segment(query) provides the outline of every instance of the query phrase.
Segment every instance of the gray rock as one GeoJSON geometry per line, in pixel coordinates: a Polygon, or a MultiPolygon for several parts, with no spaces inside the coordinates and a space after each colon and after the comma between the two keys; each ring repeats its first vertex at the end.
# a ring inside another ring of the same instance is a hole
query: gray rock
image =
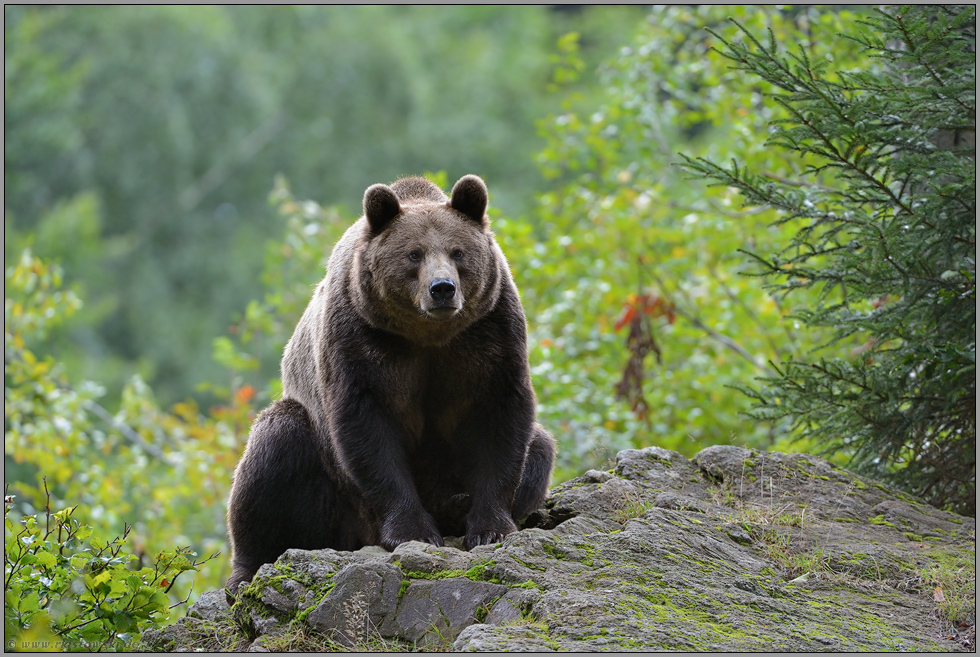
{"type": "Polygon", "coordinates": [[[972,563],[975,553],[975,520],[940,511],[909,496],[808,455],[769,453],[729,446],[713,446],[691,459],[657,446],[620,452],[613,472],[591,471],[555,487],[545,508],[535,513],[531,527],[509,535],[501,543],[463,551],[460,537],[447,538],[444,548],[410,541],[390,553],[372,546],[355,552],[288,550],[276,564],[265,564],[228,613],[222,592],[206,592],[183,619],[163,630],[145,633],[142,644],[154,650],[214,649],[199,637],[214,635],[215,623],[241,633],[220,644],[245,646],[252,637],[253,650],[267,649],[262,638],[303,624],[354,650],[371,649],[370,636],[401,640],[422,647],[463,651],[708,651],[712,652],[959,651],[973,648],[948,638],[955,631],[941,625],[929,588],[919,584],[922,570],[933,563],[972,563]]]}
{"type": "Polygon", "coordinates": [[[271,586],[267,586],[262,589],[261,600],[266,606],[277,611],[286,613],[300,609],[305,599],[307,589],[301,584],[295,580],[285,579],[280,584],[282,591],[277,590],[271,586]]]}
{"type": "Polygon", "coordinates": [[[345,645],[351,645],[390,622],[396,608],[402,580],[402,573],[396,566],[382,562],[371,562],[360,564],[349,564],[339,571],[333,579],[334,588],[307,617],[306,622],[314,629],[345,645]]]}
{"type": "Polygon", "coordinates": [[[403,572],[410,573],[431,574],[453,570],[464,570],[469,568],[473,557],[468,553],[452,547],[439,547],[423,542],[412,541],[399,545],[391,554],[385,553],[388,561],[400,567],[403,572]]]}
{"type": "Polygon", "coordinates": [[[205,591],[192,606],[188,609],[187,616],[192,618],[196,618],[212,621],[225,614],[230,610],[224,590],[205,591]]]}
{"type": "Polygon", "coordinates": [[[494,603],[486,617],[484,622],[491,625],[500,625],[513,622],[519,620],[522,614],[521,595],[521,591],[515,590],[509,590],[505,595],[494,603]]]}
{"type": "Polygon", "coordinates": [[[965,522],[953,514],[920,504],[915,505],[903,500],[885,500],[874,507],[871,512],[876,516],[883,516],[883,520],[888,521],[919,534],[929,534],[940,535],[962,531],[975,531],[975,519],[969,519],[965,522]]]}
{"type": "Polygon", "coordinates": [[[254,631],[261,635],[275,635],[280,634],[283,629],[283,624],[276,616],[266,615],[261,611],[252,607],[248,612],[254,631]]]}
{"type": "Polygon", "coordinates": [[[704,501],[688,495],[684,495],[671,491],[665,491],[657,495],[655,499],[655,504],[657,507],[681,511],[693,511],[699,513],[706,513],[709,506],[716,506],[707,504],[704,501]]]}
{"type": "Polygon", "coordinates": [[[728,524],[724,526],[724,530],[728,537],[740,545],[752,545],[752,540],[751,535],[746,531],[744,527],[738,524],[728,524]]]}
{"type": "Polygon", "coordinates": [[[615,477],[612,473],[590,469],[583,474],[579,479],[588,483],[603,483],[615,477]]]}
{"type": "Polygon", "coordinates": [[[382,633],[428,644],[438,644],[455,639],[464,628],[476,622],[479,612],[487,613],[494,603],[510,590],[506,586],[484,582],[473,581],[463,578],[451,578],[435,581],[416,581],[409,586],[400,600],[394,622],[382,627],[382,633]]]}
{"type": "Polygon", "coordinates": [[[247,652],[252,653],[267,653],[272,651],[267,647],[266,648],[264,637],[260,636],[248,646],[247,652]]]}
{"type": "Polygon", "coordinates": [[[725,481],[737,476],[743,472],[747,461],[751,455],[750,450],[730,445],[716,445],[703,449],[693,460],[698,467],[710,476],[725,481]]]}
{"type": "Polygon", "coordinates": [[[493,627],[482,624],[475,624],[466,628],[460,635],[453,644],[452,649],[457,652],[554,652],[553,642],[548,642],[546,630],[517,626],[493,627]]]}

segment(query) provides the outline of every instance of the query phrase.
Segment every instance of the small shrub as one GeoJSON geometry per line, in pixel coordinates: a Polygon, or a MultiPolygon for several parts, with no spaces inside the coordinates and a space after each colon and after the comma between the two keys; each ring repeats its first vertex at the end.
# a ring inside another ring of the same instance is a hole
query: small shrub
{"type": "Polygon", "coordinates": [[[73,518],[77,506],[52,513],[48,505],[42,521],[36,516],[25,516],[18,524],[9,517],[14,498],[5,494],[4,507],[4,629],[6,650],[118,651],[131,649],[143,631],[163,625],[174,605],[168,595],[180,574],[193,569],[217,555],[198,561],[188,547],[158,553],[152,566],[132,569],[137,556],[124,551],[130,527],[126,525],[122,535],[107,541],[95,536],[92,529],[73,518]]]}
{"type": "Polygon", "coordinates": [[[619,506],[614,513],[613,518],[616,522],[624,524],[630,520],[643,517],[646,513],[654,507],[653,503],[644,500],[635,493],[628,493],[622,499],[619,506]]]}
{"type": "Polygon", "coordinates": [[[949,557],[937,558],[920,571],[921,584],[937,605],[939,615],[943,622],[954,627],[961,624],[976,624],[976,578],[975,557],[968,556],[964,557],[949,557]]]}

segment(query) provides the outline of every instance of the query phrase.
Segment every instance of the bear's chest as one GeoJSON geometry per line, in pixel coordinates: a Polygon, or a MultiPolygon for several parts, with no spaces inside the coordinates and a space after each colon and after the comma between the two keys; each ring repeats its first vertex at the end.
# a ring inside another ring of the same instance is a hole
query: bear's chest
{"type": "Polygon", "coordinates": [[[398,391],[389,400],[392,412],[413,440],[432,438],[450,442],[460,426],[472,412],[475,403],[481,396],[483,384],[487,373],[481,370],[478,358],[465,358],[460,354],[439,353],[440,350],[423,350],[408,357],[389,362],[390,389],[398,391]]]}

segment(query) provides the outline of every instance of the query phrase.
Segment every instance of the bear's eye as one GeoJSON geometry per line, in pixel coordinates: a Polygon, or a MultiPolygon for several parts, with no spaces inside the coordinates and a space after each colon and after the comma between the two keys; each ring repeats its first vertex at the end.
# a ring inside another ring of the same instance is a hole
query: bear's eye
{"type": "Polygon", "coordinates": [[[414,262],[420,262],[422,258],[422,252],[416,249],[409,253],[409,259],[414,262]]]}
{"type": "Polygon", "coordinates": [[[463,251],[459,249],[455,249],[451,252],[451,256],[453,260],[461,260],[463,256],[463,251]]]}

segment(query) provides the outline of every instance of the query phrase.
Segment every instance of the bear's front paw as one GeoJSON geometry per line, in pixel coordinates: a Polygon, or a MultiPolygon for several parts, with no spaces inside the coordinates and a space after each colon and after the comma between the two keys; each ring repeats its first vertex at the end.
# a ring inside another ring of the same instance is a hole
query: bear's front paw
{"type": "Polygon", "coordinates": [[[420,541],[440,547],[444,545],[442,536],[431,519],[427,518],[418,518],[413,521],[402,518],[391,518],[383,525],[380,542],[382,547],[389,551],[393,550],[402,543],[412,541],[420,541]]]}
{"type": "Polygon", "coordinates": [[[510,518],[499,521],[490,526],[484,525],[483,526],[475,525],[468,529],[464,538],[464,546],[467,551],[478,545],[487,545],[501,542],[505,536],[517,530],[516,526],[510,518]]]}

